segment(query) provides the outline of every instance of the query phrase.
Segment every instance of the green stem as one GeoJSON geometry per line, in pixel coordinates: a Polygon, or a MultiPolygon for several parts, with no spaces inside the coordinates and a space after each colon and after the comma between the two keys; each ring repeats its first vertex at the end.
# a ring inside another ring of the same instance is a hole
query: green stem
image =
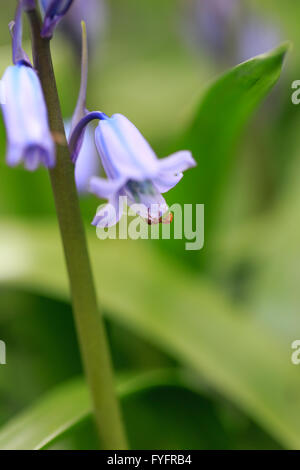
{"type": "Polygon", "coordinates": [[[50,126],[57,144],[57,164],[50,174],[67,266],[69,277],[73,309],[83,363],[94,406],[96,421],[103,449],[127,449],[127,444],[116,394],[111,362],[103,318],[98,311],[96,294],[91,270],[85,234],[81,216],[78,197],[74,179],[74,169],[71,161],[66,139],[52,62],[49,40],[40,38],[41,20],[36,10],[28,12],[32,34],[34,64],[42,84],[48,110],[50,126]]]}

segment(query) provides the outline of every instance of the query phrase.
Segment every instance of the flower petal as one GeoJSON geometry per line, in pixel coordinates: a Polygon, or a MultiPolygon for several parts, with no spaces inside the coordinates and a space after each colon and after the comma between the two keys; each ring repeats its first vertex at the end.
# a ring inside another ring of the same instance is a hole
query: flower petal
{"type": "Polygon", "coordinates": [[[6,160],[7,164],[12,167],[16,166],[22,161],[23,155],[23,149],[22,145],[18,145],[14,143],[12,143],[8,141],[7,145],[6,160]]]}
{"type": "Polygon", "coordinates": [[[89,192],[89,185],[91,177],[100,174],[100,167],[101,169],[100,160],[98,154],[94,146],[94,139],[92,140],[89,132],[87,132],[84,138],[83,144],[79,155],[75,165],[75,179],[77,188],[80,194],[83,194],[89,192]]]}
{"type": "Polygon", "coordinates": [[[116,192],[118,192],[125,182],[123,178],[117,179],[106,179],[99,177],[93,177],[90,181],[89,186],[89,190],[94,194],[100,198],[107,199],[111,198],[116,192]]]}
{"type": "MultiPolygon", "coordinates": [[[[84,194],[89,192],[89,183],[91,178],[100,174],[100,159],[95,145],[94,136],[94,130],[88,127],[85,132],[83,137],[82,144],[80,151],[75,163],[75,178],[77,189],[80,194],[84,194]]],[[[71,128],[71,121],[65,121],[65,129],[68,141],[69,140],[71,128]]]]}
{"type": "Polygon", "coordinates": [[[55,145],[49,127],[47,110],[41,85],[36,72],[28,66],[19,64],[7,68],[2,79],[3,88],[4,87],[6,102],[2,104],[2,110],[7,133],[8,146],[7,153],[7,160],[8,164],[14,166],[23,159],[26,167],[26,158],[30,158],[29,167],[32,168],[32,157],[31,153],[32,149],[39,149],[39,153],[42,157],[39,162],[49,167],[53,167],[55,163],[55,145]]]}
{"type": "Polygon", "coordinates": [[[101,206],[97,212],[95,217],[91,225],[104,228],[109,227],[116,225],[119,221],[123,213],[123,205],[120,205],[119,194],[117,194],[109,200],[108,204],[101,206]]]}
{"type": "Polygon", "coordinates": [[[142,217],[148,219],[157,219],[163,216],[169,209],[169,208],[163,196],[152,185],[152,191],[148,191],[141,188],[138,193],[138,198],[136,198],[129,183],[122,189],[121,194],[127,197],[127,202],[129,206],[134,206],[134,209],[137,208],[136,213],[142,217]]]}
{"type": "Polygon", "coordinates": [[[49,167],[49,163],[47,159],[47,152],[41,147],[37,145],[31,145],[33,146],[28,146],[25,151],[24,158],[24,165],[26,169],[30,171],[34,171],[38,168],[40,164],[43,164],[49,167]]]}
{"type": "Polygon", "coordinates": [[[154,152],[146,140],[135,126],[124,116],[119,114],[114,114],[111,118],[100,121],[96,131],[96,142],[101,158],[103,166],[109,178],[116,178],[122,175],[137,181],[142,181],[156,175],[158,170],[158,160],[154,152]]]}
{"type": "Polygon", "coordinates": [[[159,167],[160,173],[165,172],[176,174],[181,173],[186,170],[190,168],[195,167],[197,164],[192,155],[190,151],[179,151],[159,161],[159,167]]]}
{"type": "Polygon", "coordinates": [[[172,174],[162,174],[153,180],[153,183],[157,189],[160,193],[165,193],[167,192],[177,185],[178,182],[182,179],[183,175],[183,173],[179,173],[174,175],[172,174]]]}

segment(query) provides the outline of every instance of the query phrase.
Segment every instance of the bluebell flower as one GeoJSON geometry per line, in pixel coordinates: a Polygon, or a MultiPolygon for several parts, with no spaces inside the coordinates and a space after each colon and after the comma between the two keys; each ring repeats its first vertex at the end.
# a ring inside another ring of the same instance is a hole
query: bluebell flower
{"type": "MultiPolygon", "coordinates": [[[[90,191],[100,198],[108,200],[108,205],[98,211],[92,223],[99,226],[110,226],[116,224],[121,218],[123,209],[120,205],[120,198],[125,197],[129,206],[138,204],[143,212],[139,210],[138,214],[146,219],[151,224],[163,221],[163,216],[168,212],[168,206],[162,194],[173,188],[183,178],[183,172],[197,164],[189,151],[178,152],[164,159],[160,160],[137,128],[124,115],[116,114],[110,118],[102,112],[88,112],[86,108],[86,98],[88,67],[88,53],[86,27],[83,21],[82,26],[82,56],[81,85],[78,99],[72,122],[72,127],[69,140],[69,146],[72,160],[75,165],[80,154],[86,129],[89,123],[95,119],[100,120],[95,132],[96,144],[107,179],[94,176],[90,181],[90,191]]],[[[166,222],[171,221],[171,217],[166,216],[166,222]]]]}
{"type": "Polygon", "coordinates": [[[41,0],[41,4],[45,14],[41,33],[42,37],[47,38],[51,38],[57,25],[67,13],[73,2],[73,0],[41,0]]]}
{"type": "Polygon", "coordinates": [[[100,121],[95,132],[95,141],[107,179],[96,177],[91,178],[89,187],[91,192],[102,199],[107,199],[109,204],[98,211],[92,225],[107,226],[116,224],[121,218],[124,209],[119,204],[120,198],[125,197],[128,206],[139,205],[139,215],[147,220],[149,224],[161,222],[168,211],[168,206],[162,194],[167,192],[175,186],[182,179],[184,171],[195,166],[196,162],[189,151],[180,151],[164,159],[158,159],[152,148],[136,127],[124,115],[116,114],[110,118],[101,112],[91,112],[81,119],[73,131],[69,141],[72,160],[75,164],[81,151],[85,130],[88,124],[96,118],[100,121]]]}
{"type": "Polygon", "coordinates": [[[55,165],[55,146],[49,128],[47,112],[43,94],[39,80],[35,72],[32,68],[22,64],[18,64],[7,68],[2,79],[3,86],[5,91],[6,102],[2,106],[2,110],[7,133],[7,163],[13,167],[23,161],[26,168],[33,171],[41,164],[50,168],[55,165]]]}
{"type": "Polygon", "coordinates": [[[17,10],[15,21],[11,24],[11,28],[13,40],[13,65],[7,68],[2,79],[2,84],[5,95],[5,102],[1,104],[5,124],[7,133],[7,154],[6,158],[9,165],[14,166],[22,162],[27,170],[34,170],[41,164],[50,168],[55,165],[55,147],[49,127],[47,110],[41,85],[38,77],[31,65],[27,55],[22,48],[22,11],[23,5],[20,3],[17,10]]]}
{"type": "MultiPolygon", "coordinates": [[[[174,154],[164,159],[158,159],[155,153],[138,129],[124,116],[120,114],[115,114],[110,118],[106,117],[100,121],[96,131],[95,138],[102,164],[108,179],[93,177],[90,183],[90,191],[100,198],[108,199],[109,204],[114,207],[118,218],[112,218],[112,224],[116,224],[122,215],[122,207],[119,207],[119,198],[125,195],[129,206],[138,204],[144,207],[145,211],[139,214],[150,223],[159,223],[168,210],[168,206],[162,194],[167,192],[179,182],[183,176],[183,171],[196,165],[190,151],[182,151],[174,154]]],[[[92,225],[101,225],[101,220],[107,226],[111,225],[107,220],[106,208],[105,207],[97,213],[92,225]]]]}

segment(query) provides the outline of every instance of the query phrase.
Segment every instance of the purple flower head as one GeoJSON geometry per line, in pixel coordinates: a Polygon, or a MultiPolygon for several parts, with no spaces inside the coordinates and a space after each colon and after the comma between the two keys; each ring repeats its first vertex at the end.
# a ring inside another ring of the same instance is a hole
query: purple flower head
{"type": "Polygon", "coordinates": [[[86,108],[86,97],[88,66],[87,36],[84,21],[82,27],[82,58],[81,83],[79,95],[72,121],[72,127],[69,140],[69,144],[72,160],[75,166],[81,151],[86,128],[91,121],[95,119],[100,121],[95,133],[96,144],[107,179],[94,176],[90,181],[90,191],[101,198],[108,199],[109,204],[98,211],[92,224],[105,227],[115,225],[121,218],[123,209],[120,205],[120,198],[125,197],[129,206],[139,205],[138,214],[147,219],[148,223],[157,223],[162,221],[171,222],[170,216],[162,220],[168,209],[166,202],[162,195],[176,185],[183,176],[183,171],[197,165],[189,151],[178,152],[162,160],[158,159],[151,147],[136,127],[124,116],[120,114],[115,114],[110,118],[102,112],[88,112],[86,108]]]}
{"type": "Polygon", "coordinates": [[[45,15],[41,33],[42,37],[47,38],[51,38],[57,25],[66,14],[71,6],[74,0],[41,0],[42,7],[45,11],[45,15]]]}
{"type": "Polygon", "coordinates": [[[95,138],[102,164],[108,179],[93,177],[90,183],[90,191],[100,198],[108,199],[110,206],[114,206],[117,217],[107,218],[107,211],[105,207],[99,210],[92,225],[105,226],[115,225],[122,216],[122,207],[119,207],[119,198],[126,196],[129,206],[137,204],[146,209],[138,214],[147,219],[149,223],[159,223],[168,210],[168,206],[162,194],[174,187],[183,177],[183,171],[196,165],[190,151],[180,151],[160,161],[148,143],[136,127],[124,116],[120,114],[115,114],[110,118],[106,117],[100,121],[95,134],[95,138]]]}
{"type": "Polygon", "coordinates": [[[23,161],[26,169],[33,171],[41,164],[47,167],[53,167],[55,164],[55,146],[50,131],[48,121],[47,111],[41,86],[36,73],[32,68],[22,64],[18,64],[7,68],[2,79],[2,83],[5,91],[5,102],[2,106],[2,110],[7,133],[8,146],[7,149],[7,162],[10,166],[14,166],[23,161]]]}
{"type": "Polygon", "coordinates": [[[27,55],[22,48],[22,10],[24,6],[20,1],[17,11],[15,19],[11,26],[11,30],[13,39],[13,59],[14,65],[7,68],[2,79],[2,84],[5,95],[5,99],[1,106],[7,133],[7,162],[10,166],[14,166],[23,161],[25,167],[29,170],[33,171],[41,164],[47,167],[53,167],[55,164],[55,146],[49,128],[47,110],[41,85],[38,77],[31,65],[27,55]]]}

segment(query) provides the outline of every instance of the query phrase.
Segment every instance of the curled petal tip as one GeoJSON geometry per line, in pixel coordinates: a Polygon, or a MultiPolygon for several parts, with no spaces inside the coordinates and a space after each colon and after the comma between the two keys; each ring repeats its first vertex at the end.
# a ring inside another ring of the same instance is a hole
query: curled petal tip
{"type": "Polygon", "coordinates": [[[179,151],[161,160],[160,161],[160,170],[162,173],[179,174],[190,168],[194,168],[197,164],[190,151],[179,151]]]}

